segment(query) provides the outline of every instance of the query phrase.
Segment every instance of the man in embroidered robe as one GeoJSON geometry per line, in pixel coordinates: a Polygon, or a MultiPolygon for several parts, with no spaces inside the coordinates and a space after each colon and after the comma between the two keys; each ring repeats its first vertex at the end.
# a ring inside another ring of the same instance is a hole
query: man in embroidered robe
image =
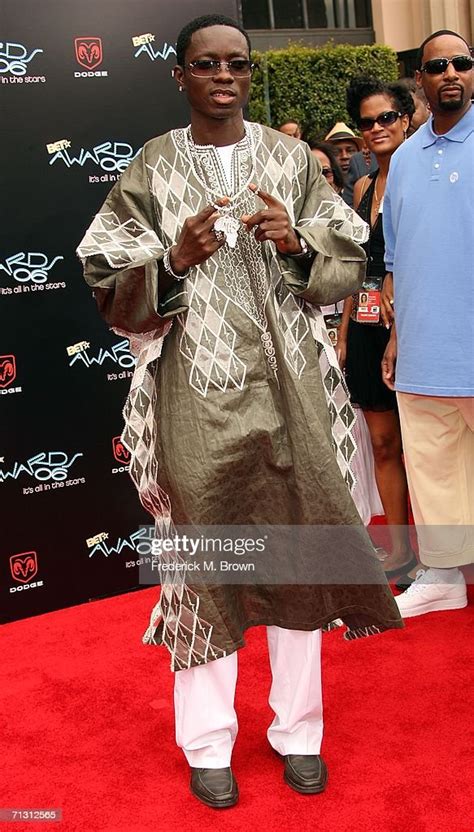
{"type": "MultiPolygon", "coordinates": [[[[238,655],[247,627],[266,624],[273,681],[269,699],[276,716],[267,732],[270,745],[283,757],[285,782],[308,795],[324,790],[328,773],[320,754],[322,723],[320,658],[321,628],[341,618],[350,639],[402,626],[394,601],[352,500],[353,412],[318,305],[335,302],[359,289],[364,273],[366,226],[324,181],[319,164],[304,143],[243,119],[252,73],[248,35],[232,20],[214,15],[192,21],[178,36],[175,80],[190,100],[191,125],[151,140],[125,171],[77,249],[101,312],[112,328],[128,334],[138,362],[125,412],[124,442],[131,452],[131,472],[142,502],[155,518],[158,539],[172,539],[177,525],[292,527],[296,530],[283,554],[287,570],[278,582],[191,582],[177,550],[161,556],[170,569],[163,573],[161,594],[144,641],[164,644],[170,649],[175,677],[176,737],[191,767],[191,787],[195,796],[211,807],[234,806],[239,792],[229,763],[237,731],[234,697],[238,655]],[[312,547],[296,546],[297,529],[312,529],[312,547]],[[343,531],[336,546],[322,530],[343,531]],[[316,565],[318,578],[304,579],[316,565]],[[293,568],[299,576],[296,582],[289,578],[293,568]]],[[[275,549],[275,571],[282,563],[275,549]]]]}

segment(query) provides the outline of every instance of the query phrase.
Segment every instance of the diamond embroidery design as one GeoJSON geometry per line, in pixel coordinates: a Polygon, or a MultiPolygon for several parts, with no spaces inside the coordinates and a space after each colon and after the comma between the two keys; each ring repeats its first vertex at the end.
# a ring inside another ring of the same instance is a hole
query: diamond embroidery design
{"type": "Polygon", "coordinates": [[[300,220],[299,225],[306,225],[318,223],[334,229],[352,239],[359,244],[366,243],[369,235],[369,230],[368,226],[335,192],[331,199],[321,201],[315,216],[308,219],[300,220]]]}
{"type": "Polygon", "coordinates": [[[262,142],[261,129],[259,125],[250,125],[254,132],[254,141],[259,142],[259,150],[256,160],[256,171],[259,182],[265,182],[265,188],[279,199],[283,201],[293,224],[295,220],[294,211],[295,201],[303,196],[298,175],[307,163],[304,147],[298,144],[290,151],[282,142],[278,141],[275,147],[270,151],[262,142]]]}
{"type": "MultiPolygon", "coordinates": [[[[171,505],[168,497],[158,484],[158,464],[155,453],[157,434],[157,425],[155,417],[157,390],[152,372],[155,362],[159,360],[164,340],[171,327],[169,322],[162,332],[157,330],[141,335],[128,334],[131,352],[138,357],[129,395],[124,410],[125,427],[122,436],[125,447],[131,452],[130,474],[138,491],[142,505],[155,518],[155,534],[158,539],[173,539],[177,533],[171,518],[171,505]]],[[[168,647],[171,655],[171,669],[175,671],[223,657],[226,652],[212,644],[213,626],[200,616],[200,596],[184,583],[185,569],[170,571],[163,570],[161,574],[162,585],[160,598],[152,612],[149,626],[143,638],[144,643],[155,644],[160,640],[168,647]]],[[[183,557],[175,551],[162,553],[160,563],[184,563],[183,557]]],[[[117,334],[128,335],[121,331],[117,334]]]]}
{"type": "Polygon", "coordinates": [[[122,223],[115,212],[97,214],[85,235],[77,251],[80,258],[84,259],[91,256],[100,254],[104,256],[111,267],[117,269],[127,267],[131,265],[138,266],[162,255],[163,249],[155,232],[145,226],[132,217],[122,223]]]}
{"type": "Polygon", "coordinates": [[[309,331],[308,323],[296,298],[288,292],[284,300],[279,307],[279,320],[280,328],[284,338],[285,344],[284,356],[288,365],[295,374],[300,377],[307,362],[303,355],[302,348],[304,342],[309,331]]]}
{"type": "Polygon", "coordinates": [[[172,244],[176,241],[187,218],[196,214],[203,208],[203,195],[189,182],[193,177],[193,171],[188,164],[183,164],[179,153],[177,152],[172,164],[161,155],[154,167],[147,165],[151,180],[151,189],[161,209],[161,227],[164,234],[172,244]]]}
{"type": "Polygon", "coordinates": [[[230,301],[224,293],[214,285],[201,270],[199,275],[194,282],[190,294],[190,307],[183,325],[184,329],[180,344],[180,352],[191,365],[189,380],[191,386],[205,398],[210,386],[223,392],[229,387],[242,390],[245,382],[246,366],[235,354],[236,333],[226,320],[226,312],[230,301]]]}
{"type": "MultiPolygon", "coordinates": [[[[281,271],[274,272],[270,282],[259,245],[251,248],[249,239],[244,237],[247,248],[238,249],[237,260],[245,260],[246,270],[232,268],[231,258],[210,258],[205,269],[198,267],[186,286],[189,296],[189,312],[174,320],[183,328],[179,349],[190,367],[190,385],[203,397],[211,390],[243,389],[247,368],[236,354],[236,333],[227,321],[229,304],[235,303],[260,327],[267,358],[274,349],[267,328],[265,308],[270,292],[284,339],[286,363],[299,378],[305,367],[303,344],[310,331],[318,354],[327,402],[331,417],[333,441],[338,464],[349,489],[353,489],[355,481],[350,465],[356,447],[351,431],[356,418],[348,400],[348,393],[319,309],[296,298],[284,287],[280,287],[281,271]],[[219,270],[224,275],[223,290],[215,285],[219,270]]],[[[176,533],[172,519],[170,499],[158,484],[159,474],[156,452],[158,431],[155,415],[158,411],[155,372],[165,338],[171,327],[168,321],[162,329],[140,335],[117,332],[130,338],[132,353],[137,356],[137,363],[125,409],[124,445],[131,453],[130,472],[144,507],[154,518],[157,538],[172,539],[176,533]]],[[[186,571],[177,569],[163,572],[161,596],[151,615],[150,625],[143,638],[146,643],[163,642],[170,651],[172,670],[183,669],[222,657],[226,652],[214,644],[213,626],[201,616],[201,598],[185,582],[186,571]]],[[[185,131],[172,131],[176,154],[171,164],[161,156],[153,167],[147,166],[157,215],[156,227],[162,229],[167,246],[174,243],[186,218],[202,209],[206,198],[195,177],[186,152],[185,131]]],[[[122,224],[114,212],[97,216],[78,251],[81,257],[102,253],[114,269],[144,264],[161,256],[164,248],[155,233],[132,218],[122,224]]],[[[280,142],[270,151],[262,141],[262,128],[258,125],[247,125],[254,147],[258,180],[270,193],[278,189],[292,217],[298,174],[307,164],[304,148],[297,144],[291,152],[280,142]]],[[[334,200],[326,200],[318,207],[316,216],[298,222],[302,225],[317,222],[335,228],[358,242],[365,242],[368,227],[334,194],[334,200]]],[[[242,145],[242,157],[239,162],[243,176],[249,176],[251,168],[245,159],[246,150],[242,145]]],[[[160,556],[161,561],[181,562],[181,554],[172,551],[160,556]]],[[[245,199],[251,208],[251,193],[246,191],[245,199]]]]}
{"type": "Polygon", "coordinates": [[[349,396],[343,375],[340,369],[335,351],[327,333],[324,323],[324,318],[319,308],[306,304],[306,309],[311,329],[318,351],[319,359],[326,399],[331,421],[333,444],[338,464],[342,475],[351,493],[355,489],[356,479],[351,469],[351,463],[356,450],[356,444],[352,434],[352,430],[355,424],[355,414],[349,400],[349,396]]]}

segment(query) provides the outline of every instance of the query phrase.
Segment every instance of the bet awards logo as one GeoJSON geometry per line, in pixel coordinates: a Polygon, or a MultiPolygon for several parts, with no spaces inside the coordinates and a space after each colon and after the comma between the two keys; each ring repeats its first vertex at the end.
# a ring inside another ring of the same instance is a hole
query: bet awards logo
{"type": "Polygon", "coordinates": [[[41,48],[34,49],[30,52],[23,44],[8,42],[6,43],[0,42],[0,80],[2,84],[7,83],[37,83],[46,81],[45,76],[26,76],[28,65],[37,54],[44,52],[41,48]]]}
{"type": "Polygon", "coordinates": [[[155,35],[150,33],[145,34],[132,37],[132,43],[134,47],[139,47],[133,56],[137,58],[142,54],[146,54],[153,61],[159,58],[165,62],[170,55],[176,55],[176,51],[174,47],[165,42],[160,50],[155,50],[151,45],[155,40],[155,35]]]}
{"type": "Polygon", "coordinates": [[[127,369],[135,365],[136,359],[130,352],[128,339],[124,339],[106,349],[101,347],[96,355],[90,354],[90,343],[86,340],[67,347],[67,353],[70,358],[69,365],[71,367],[77,363],[81,364],[88,368],[94,365],[102,366],[107,359],[125,369],[120,373],[112,373],[108,374],[108,380],[124,379],[133,375],[131,371],[127,373],[127,369]]]}
{"type": "Polygon", "coordinates": [[[14,294],[55,289],[66,287],[65,281],[47,283],[49,273],[57,262],[64,260],[64,256],[57,256],[51,259],[46,254],[38,252],[19,252],[5,259],[4,263],[0,263],[0,272],[4,272],[19,285],[12,287],[0,288],[0,294],[14,294]]]}
{"type": "Polygon", "coordinates": [[[116,467],[112,468],[112,474],[121,473],[129,470],[129,465],[131,454],[125,446],[120,435],[112,438],[112,449],[114,458],[120,467],[116,467]]]}
{"type": "MultiPolygon", "coordinates": [[[[86,545],[89,550],[89,558],[99,553],[108,558],[111,554],[120,554],[125,550],[138,553],[140,555],[147,556],[146,562],[151,562],[151,558],[154,536],[154,528],[150,526],[140,528],[125,538],[119,537],[113,545],[108,545],[109,532],[102,532],[90,538],[86,539],[86,545]]],[[[142,565],[137,562],[133,561],[133,565],[142,565]]]]}
{"type": "MultiPolygon", "coordinates": [[[[56,483],[62,483],[67,480],[69,470],[74,463],[78,458],[83,457],[83,452],[77,453],[70,457],[65,452],[59,451],[52,451],[48,452],[41,452],[28,459],[25,463],[15,462],[10,469],[4,470],[0,469],[0,484],[9,479],[17,480],[21,474],[26,474],[41,483],[48,483],[49,479],[56,483]]],[[[69,484],[77,484],[76,481],[68,481],[69,484]]],[[[51,485],[49,485],[43,490],[49,490],[51,485]]],[[[32,493],[28,489],[25,493],[32,493]]]]}
{"type": "Polygon", "coordinates": [[[103,51],[101,37],[78,37],[74,40],[76,61],[87,71],[81,72],[77,71],[73,73],[75,78],[108,77],[108,72],[103,70],[97,71],[96,67],[100,66],[103,60],[103,51]]]}
{"type": "Polygon", "coordinates": [[[38,560],[36,551],[30,551],[17,554],[10,557],[10,569],[12,578],[19,585],[10,586],[9,591],[12,593],[37,588],[44,585],[43,581],[32,582],[33,578],[38,574],[38,560]]]}
{"type": "Polygon", "coordinates": [[[66,138],[46,145],[47,152],[51,156],[49,166],[61,161],[68,169],[76,165],[83,167],[88,161],[93,163],[104,171],[122,173],[139,153],[141,149],[134,151],[131,145],[124,142],[106,141],[90,149],[82,149],[70,153],[71,141],[66,138]]]}

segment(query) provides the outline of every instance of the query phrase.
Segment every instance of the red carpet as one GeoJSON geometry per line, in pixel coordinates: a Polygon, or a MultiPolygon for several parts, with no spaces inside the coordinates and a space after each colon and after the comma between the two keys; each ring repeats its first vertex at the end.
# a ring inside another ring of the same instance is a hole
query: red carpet
{"type": "Polygon", "coordinates": [[[263,628],[249,631],[247,648],[241,651],[237,705],[241,725],[232,763],[240,784],[241,802],[236,808],[218,813],[202,806],[188,793],[188,769],[173,740],[172,681],[166,650],[142,646],[140,640],[156,591],[152,589],[77,607],[4,626],[1,636],[2,686],[1,726],[3,750],[0,780],[0,806],[34,808],[63,807],[62,824],[0,823],[0,830],[60,829],[64,832],[156,832],[272,829],[290,832],[472,832],[472,651],[474,601],[463,611],[433,614],[407,621],[407,629],[348,644],[334,631],[324,641],[325,740],[323,750],[330,772],[328,789],[322,796],[299,796],[283,784],[281,764],[266,742],[265,731],[271,717],[266,698],[270,680],[263,628]]]}

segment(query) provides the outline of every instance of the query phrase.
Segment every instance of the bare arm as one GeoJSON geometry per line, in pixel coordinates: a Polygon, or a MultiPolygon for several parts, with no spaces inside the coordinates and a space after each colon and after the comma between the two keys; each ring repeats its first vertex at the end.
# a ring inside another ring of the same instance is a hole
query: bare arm
{"type": "Polygon", "coordinates": [[[391,390],[395,390],[395,378],[397,354],[397,338],[395,324],[394,322],[391,331],[391,335],[383,356],[381,364],[382,378],[387,387],[391,390]]]}
{"type": "Polygon", "coordinates": [[[394,299],[393,276],[392,272],[387,272],[383,282],[381,297],[381,315],[386,328],[389,328],[392,323],[394,323],[394,312],[393,307],[394,299]]]}

